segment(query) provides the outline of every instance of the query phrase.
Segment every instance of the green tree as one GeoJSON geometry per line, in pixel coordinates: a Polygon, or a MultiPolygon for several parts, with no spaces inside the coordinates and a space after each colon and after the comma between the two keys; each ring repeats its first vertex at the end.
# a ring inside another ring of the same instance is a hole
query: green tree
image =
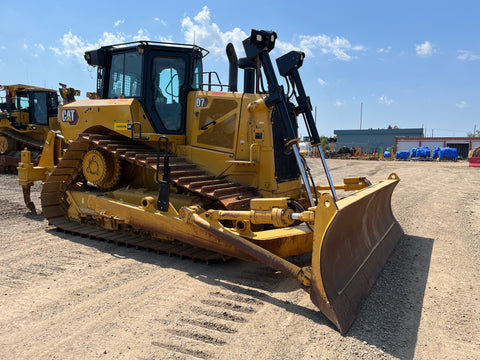
{"type": "Polygon", "coordinates": [[[329,150],[328,139],[326,136],[322,136],[320,137],[322,149],[327,150],[329,150]]]}
{"type": "Polygon", "coordinates": [[[471,132],[469,132],[467,133],[467,137],[480,137],[480,129],[478,130],[476,130],[475,133],[471,132]]]}

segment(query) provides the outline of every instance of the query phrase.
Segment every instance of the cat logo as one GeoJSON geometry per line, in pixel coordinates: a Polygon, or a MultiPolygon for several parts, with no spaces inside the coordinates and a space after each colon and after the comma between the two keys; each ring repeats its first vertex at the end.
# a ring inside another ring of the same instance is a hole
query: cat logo
{"type": "Polygon", "coordinates": [[[63,109],[62,112],[62,118],[61,116],[62,122],[66,122],[70,124],[71,125],[76,125],[78,121],[78,114],[76,110],[74,109],[63,109]]]}

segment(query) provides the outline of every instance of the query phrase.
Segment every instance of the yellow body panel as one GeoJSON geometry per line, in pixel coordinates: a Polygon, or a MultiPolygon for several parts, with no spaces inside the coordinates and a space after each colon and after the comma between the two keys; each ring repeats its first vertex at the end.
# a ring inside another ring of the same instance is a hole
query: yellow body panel
{"type": "Polygon", "coordinates": [[[257,188],[260,193],[265,196],[284,196],[289,195],[295,198],[299,196],[301,184],[299,180],[279,183],[275,177],[272,125],[271,124],[271,110],[267,108],[252,113],[249,109],[249,105],[262,98],[262,94],[249,94],[226,92],[216,92],[199,91],[188,94],[187,133],[186,144],[178,147],[178,155],[184,156],[216,176],[226,176],[239,183],[257,188]]]}
{"type": "Polygon", "coordinates": [[[278,183],[275,177],[273,138],[271,122],[271,110],[265,107],[251,112],[251,104],[262,99],[262,95],[225,92],[198,91],[189,93],[186,108],[186,135],[161,134],[155,133],[139,101],[131,98],[84,100],[75,101],[60,108],[60,123],[62,132],[67,142],[75,140],[79,134],[85,132],[105,134],[114,133],[130,138],[132,136],[147,138],[139,140],[156,149],[158,138],[162,135],[167,136],[170,143],[170,149],[175,155],[184,157],[209,173],[218,177],[225,176],[238,183],[256,188],[265,197],[289,196],[296,198],[301,196],[301,180],[278,183]]]}
{"type": "Polygon", "coordinates": [[[71,141],[76,139],[80,133],[91,131],[97,128],[99,132],[103,128],[130,138],[132,132],[130,128],[134,122],[138,122],[141,118],[142,132],[152,133],[153,130],[148,121],[143,120],[144,112],[139,102],[134,99],[101,99],[97,100],[79,100],[60,107],[60,124],[62,133],[67,141],[71,141]]]}

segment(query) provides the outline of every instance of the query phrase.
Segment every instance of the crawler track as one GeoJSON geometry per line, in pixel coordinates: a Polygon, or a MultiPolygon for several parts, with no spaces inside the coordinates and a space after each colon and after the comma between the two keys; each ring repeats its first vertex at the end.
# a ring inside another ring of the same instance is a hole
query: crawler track
{"type": "MultiPolygon", "coordinates": [[[[102,135],[81,134],[78,139],[71,144],[56,168],[44,184],[41,195],[42,208],[45,216],[51,224],[64,231],[125,245],[156,251],[162,253],[174,254],[184,257],[206,261],[225,259],[225,255],[195,247],[176,241],[161,240],[139,229],[139,233],[106,230],[96,225],[75,222],[67,217],[67,207],[64,197],[65,191],[77,187],[76,183],[82,179],[82,160],[85,153],[92,148],[100,148],[134,165],[157,170],[157,158],[156,151],[144,145],[124,138],[102,135]]],[[[237,184],[225,179],[218,179],[202,170],[196,168],[195,164],[190,163],[185,159],[170,155],[170,184],[182,190],[206,198],[218,208],[231,209],[248,209],[250,199],[260,196],[255,189],[237,184]]],[[[163,165],[159,165],[159,171],[163,172],[163,165]]]]}
{"type": "Polygon", "coordinates": [[[15,149],[10,151],[5,154],[0,154],[0,173],[17,173],[17,167],[20,160],[20,150],[26,147],[32,152],[32,160],[35,165],[37,164],[43,147],[43,142],[30,138],[30,137],[14,131],[8,130],[3,130],[5,131],[0,131],[0,135],[9,139],[15,142],[15,149]]]}

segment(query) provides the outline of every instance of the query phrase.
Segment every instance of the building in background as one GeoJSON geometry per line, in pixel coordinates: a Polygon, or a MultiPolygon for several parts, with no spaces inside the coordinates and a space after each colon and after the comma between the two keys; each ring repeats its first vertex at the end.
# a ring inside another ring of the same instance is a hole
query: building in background
{"type": "Polygon", "coordinates": [[[423,138],[423,128],[416,128],[400,129],[397,128],[393,129],[379,129],[357,130],[334,130],[334,133],[337,137],[337,144],[336,146],[337,150],[346,147],[350,149],[357,149],[361,147],[364,152],[372,153],[391,148],[396,148],[396,140],[398,137],[405,138],[423,138]]]}
{"type": "Polygon", "coordinates": [[[469,151],[474,149],[478,146],[480,146],[480,137],[396,137],[395,147],[396,151],[412,151],[413,148],[417,147],[426,146],[432,150],[436,147],[442,148],[443,147],[448,147],[457,149],[457,153],[459,158],[467,159],[469,151]]]}

